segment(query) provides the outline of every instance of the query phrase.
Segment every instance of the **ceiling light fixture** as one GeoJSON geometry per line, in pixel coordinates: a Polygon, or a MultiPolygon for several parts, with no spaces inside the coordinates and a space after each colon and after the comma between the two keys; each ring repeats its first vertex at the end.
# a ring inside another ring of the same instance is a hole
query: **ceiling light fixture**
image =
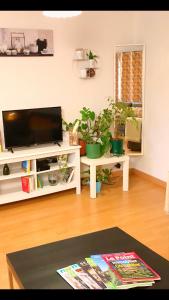
{"type": "Polygon", "coordinates": [[[81,11],[43,11],[43,15],[44,15],[48,17],[57,18],[64,18],[76,16],[80,15],[83,12],[81,11]]]}

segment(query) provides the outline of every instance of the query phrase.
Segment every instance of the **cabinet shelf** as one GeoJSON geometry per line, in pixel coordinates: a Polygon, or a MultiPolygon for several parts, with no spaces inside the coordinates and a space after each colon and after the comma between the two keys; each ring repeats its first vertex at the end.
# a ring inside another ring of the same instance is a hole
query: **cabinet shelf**
{"type": "Polygon", "coordinates": [[[35,174],[36,173],[32,171],[28,173],[21,171],[16,173],[12,173],[9,175],[1,175],[0,177],[0,181],[11,179],[17,178],[25,176],[30,176],[35,174]]]}
{"type": "Polygon", "coordinates": [[[58,148],[55,144],[54,146],[44,147],[38,148],[33,150],[31,149],[20,151],[22,150],[17,150],[12,154],[5,152],[0,153],[0,204],[3,204],[22,200],[40,196],[47,194],[54,193],[73,188],[76,188],[76,193],[80,194],[81,187],[80,182],[80,146],[62,146],[58,148]],[[56,163],[49,163],[51,169],[40,171],[36,171],[36,167],[38,159],[57,157],[66,153],[68,157],[68,161],[65,168],[74,168],[74,174],[70,182],[58,182],[55,186],[49,185],[48,178],[48,173],[56,171],[60,171],[61,167],[56,163]],[[23,191],[22,186],[21,177],[25,177],[23,176],[28,176],[32,178],[33,186],[33,190],[29,193],[23,191]],[[21,167],[21,162],[24,160],[31,160],[31,172],[24,172],[21,167]],[[5,163],[9,164],[10,171],[10,175],[2,175],[3,167],[5,163]],[[37,180],[38,176],[42,178],[43,183],[43,187],[38,187],[37,180]]]}
{"type": "MultiPolygon", "coordinates": [[[[56,164],[55,166],[51,166],[50,169],[41,171],[37,171],[37,174],[49,173],[50,172],[56,171],[61,169],[61,167],[60,167],[56,164]]],[[[75,167],[75,165],[74,164],[68,163],[66,167],[66,168],[75,167]]]]}

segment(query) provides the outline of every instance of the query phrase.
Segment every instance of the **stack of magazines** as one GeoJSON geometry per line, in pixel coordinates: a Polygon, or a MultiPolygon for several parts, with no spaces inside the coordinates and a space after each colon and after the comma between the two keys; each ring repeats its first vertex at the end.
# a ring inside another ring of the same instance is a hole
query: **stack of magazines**
{"type": "Polygon", "coordinates": [[[112,253],[106,254],[92,255],[76,263],[57,270],[58,273],[75,289],[126,289],[145,286],[152,286],[156,281],[161,279],[160,275],[156,273],[153,269],[134,252],[121,252],[119,253],[112,253]]]}

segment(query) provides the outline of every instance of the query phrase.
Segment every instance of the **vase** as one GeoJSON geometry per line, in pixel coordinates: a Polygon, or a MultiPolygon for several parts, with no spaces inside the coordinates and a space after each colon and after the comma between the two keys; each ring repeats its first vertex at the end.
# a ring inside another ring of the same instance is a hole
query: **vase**
{"type": "Polygon", "coordinates": [[[73,145],[71,146],[76,145],[80,144],[78,142],[78,132],[77,131],[73,132],[72,130],[69,130],[69,145],[73,145]]]}
{"type": "Polygon", "coordinates": [[[89,59],[89,68],[95,68],[95,60],[93,59],[89,59]]]}
{"type": "Polygon", "coordinates": [[[58,176],[57,172],[53,173],[49,173],[48,176],[48,180],[50,185],[52,185],[52,186],[57,184],[58,182],[58,176]]]}
{"type": "Polygon", "coordinates": [[[88,158],[92,158],[93,159],[98,158],[102,156],[101,151],[101,144],[97,143],[93,144],[86,144],[86,155],[88,158]]]}
{"type": "Polygon", "coordinates": [[[98,182],[97,180],[96,185],[96,193],[99,193],[101,190],[101,182],[98,182]]]}
{"type": "Polygon", "coordinates": [[[112,147],[111,149],[111,153],[116,156],[121,155],[124,153],[123,146],[123,139],[112,139],[111,142],[112,147]]]}
{"type": "Polygon", "coordinates": [[[8,164],[5,164],[3,168],[3,175],[9,175],[10,174],[10,170],[8,164]]]}

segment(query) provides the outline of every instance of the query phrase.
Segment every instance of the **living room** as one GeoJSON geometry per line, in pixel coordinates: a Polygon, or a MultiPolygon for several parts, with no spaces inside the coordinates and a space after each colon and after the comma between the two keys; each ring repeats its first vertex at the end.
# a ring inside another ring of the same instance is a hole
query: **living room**
{"type": "MultiPolygon", "coordinates": [[[[103,190],[96,199],[90,199],[88,186],[82,187],[80,195],[75,194],[74,189],[21,201],[0,205],[1,220],[0,229],[1,246],[0,253],[0,261],[2,266],[0,274],[0,288],[9,288],[8,275],[5,254],[60,240],[117,226],[168,260],[169,256],[169,220],[165,207],[165,198],[169,160],[167,150],[168,146],[167,133],[169,128],[168,121],[169,104],[167,102],[169,92],[167,71],[169,43],[167,37],[169,22],[169,11],[84,11],[77,17],[60,19],[43,16],[42,11],[0,11],[1,28],[44,30],[52,30],[54,55],[50,56],[31,57],[1,57],[1,70],[0,74],[1,90],[1,111],[23,109],[61,106],[63,118],[70,122],[79,117],[79,113],[83,106],[89,107],[97,113],[106,106],[107,98],[114,95],[114,47],[120,45],[141,44],[145,46],[144,99],[143,155],[130,157],[130,166],[131,172],[128,192],[122,191],[122,178],[119,176],[114,186],[103,186],[103,190]],[[85,80],[79,77],[79,63],[73,60],[76,48],[90,49],[99,56],[95,76],[85,80]]],[[[2,115],[1,117],[1,134],[2,132],[2,115]]]]}

